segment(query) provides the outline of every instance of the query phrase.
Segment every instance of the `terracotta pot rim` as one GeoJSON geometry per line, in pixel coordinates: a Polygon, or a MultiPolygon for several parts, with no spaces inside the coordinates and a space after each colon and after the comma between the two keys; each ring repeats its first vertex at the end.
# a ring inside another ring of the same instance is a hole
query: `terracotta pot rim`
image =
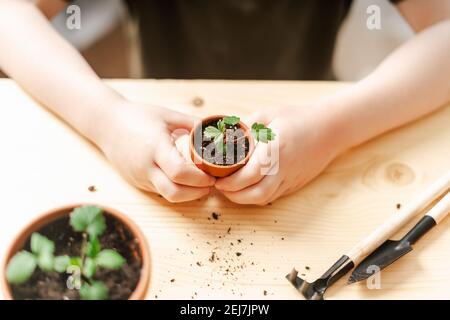
{"type": "Polygon", "coordinates": [[[194,143],[194,134],[198,127],[209,121],[226,117],[226,115],[214,115],[203,118],[197,125],[193,126],[195,127],[191,130],[190,137],[190,147],[193,153],[195,158],[199,161],[213,168],[221,169],[225,168],[230,169],[234,168],[239,167],[247,163],[250,157],[254,150],[254,142],[249,128],[246,124],[239,120],[239,126],[243,129],[246,136],[249,142],[249,149],[246,157],[242,160],[234,164],[230,165],[220,165],[214,164],[202,158],[202,156],[198,154],[195,148],[194,143]]]}
{"type": "Polygon", "coordinates": [[[138,245],[141,252],[142,260],[142,266],[138,283],[128,300],[142,300],[145,298],[149,284],[151,263],[150,256],[150,250],[148,244],[144,235],[140,229],[131,219],[121,212],[110,207],[93,203],[78,203],[62,206],[48,210],[40,214],[21,229],[9,246],[2,262],[1,266],[3,274],[0,278],[0,285],[4,296],[3,298],[7,300],[13,300],[10,286],[6,278],[6,269],[9,261],[15,253],[21,250],[27,238],[34,232],[58,218],[66,215],[75,208],[87,205],[94,205],[103,209],[105,213],[110,215],[117,219],[126,226],[138,241],[138,245]]]}

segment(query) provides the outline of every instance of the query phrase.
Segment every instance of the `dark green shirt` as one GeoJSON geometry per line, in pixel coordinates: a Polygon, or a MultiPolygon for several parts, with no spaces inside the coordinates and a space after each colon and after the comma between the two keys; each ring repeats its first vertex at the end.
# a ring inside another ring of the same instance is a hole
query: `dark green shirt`
{"type": "Polygon", "coordinates": [[[127,4],[132,18],[138,27],[143,61],[143,76],[147,78],[170,78],[267,79],[318,80],[333,79],[331,64],[337,33],[350,8],[351,0],[128,0],[127,4]]]}

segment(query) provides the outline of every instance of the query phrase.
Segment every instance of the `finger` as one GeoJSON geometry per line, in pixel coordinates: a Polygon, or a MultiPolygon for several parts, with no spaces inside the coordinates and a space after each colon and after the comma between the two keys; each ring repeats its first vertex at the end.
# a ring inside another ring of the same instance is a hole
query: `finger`
{"type": "Polygon", "coordinates": [[[198,117],[193,116],[182,113],[175,111],[171,111],[163,115],[164,121],[168,124],[168,128],[171,132],[172,131],[179,128],[190,130],[198,123],[201,121],[198,117]]]}
{"type": "Polygon", "coordinates": [[[196,167],[194,163],[184,158],[177,149],[170,137],[163,137],[159,143],[155,155],[155,162],[172,182],[179,184],[197,187],[204,187],[213,186],[215,182],[215,178],[211,177],[196,167]]]}
{"type": "Polygon", "coordinates": [[[270,152],[270,147],[268,144],[260,143],[256,146],[254,153],[250,158],[248,163],[242,168],[235,173],[227,177],[219,179],[215,182],[215,187],[220,190],[234,192],[241,190],[257,183],[263,179],[267,172],[277,165],[279,159],[270,159],[275,161],[267,165],[265,159],[267,159],[270,152]]]}
{"type": "Polygon", "coordinates": [[[292,194],[302,189],[308,183],[304,181],[301,181],[293,185],[291,185],[286,181],[284,181],[280,186],[279,190],[275,193],[274,193],[269,201],[270,202],[272,202],[281,197],[287,196],[292,194]]]}
{"type": "Polygon", "coordinates": [[[138,188],[145,191],[156,193],[157,191],[155,187],[148,179],[143,179],[146,181],[135,181],[131,183],[136,186],[138,188]]]}
{"type": "Polygon", "coordinates": [[[280,185],[276,192],[273,194],[271,196],[268,201],[268,203],[271,203],[278,199],[279,198],[288,195],[288,189],[286,185],[286,181],[283,181],[280,185]]]}
{"type": "Polygon", "coordinates": [[[295,184],[296,185],[290,187],[285,190],[284,195],[289,195],[298,191],[305,187],[307,185],[308,181],[299,181],[299,182],[295,184]]]}
{"type": "Polygon", "coordinates": [[[188,134],[184,134],[177,137],[176,136],[175,143],[177,149],[187,161],[191,161],[189,147],[189,138],[190,138],[188,134]]]}
{"type": "Polygon", "coordinates": [[[244,117],[244,123],[248,124],[250,127],[254,122],[267,124],[271,122],[273,118],[273,112],[271,109],[267,108],[253,113],[250,115],[246,117],[244,117]]]}
{"type": "Polygon", "coordinates": [[[160,169],[155,167],[149,171],[149,178],[152,183],[155,187],[156,191],[164,197],[167,201],[174,203],[196,200],[210,193],[211,188],[207,187],[203,188],[192,187],[180,185],[173,182],[160,169]]]}
{"type": "Polygon", "coordinates": [[[264,205],[268,203],[274,193],[276,193],[282,181],[276,176],[266,176],[261,182],[255,185],[239,191],[235,192],[222,192],[228,199],[236,203],[243,204],[251,204],[264,205]]]}
{"type": "MultiPolygon", "coordinates": [[[[156,189],[152,183],[148,179],[148,177],[144,176],[135,177],[129,176],[124,176],[124,179],[132,185],[133,185],[139,189],[149,192],[153,192],[153,193],[157,192],[156,189]]],[[[153,168],[158,168],[155,166],[153,166],[153,168]]]]}
{"type": "Polygon", "coordinates": [[[234,192],[238,191],[257,183],[265,177],[261,173],[261,167],[259,161],[259,155],[260,149],[265,149],[267,146],[259,144],[256,148],[253,155],[250,158],[247,164],[239,170],[230,176],[219,179],[216,182],[215,187],[219,190],[234,192]]]}

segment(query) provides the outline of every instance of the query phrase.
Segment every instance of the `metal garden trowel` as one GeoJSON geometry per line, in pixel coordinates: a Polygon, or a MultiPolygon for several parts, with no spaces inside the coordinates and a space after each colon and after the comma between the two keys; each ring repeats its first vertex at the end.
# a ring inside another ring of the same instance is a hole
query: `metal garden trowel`
{"type": "Polygon", "coordinates": [[[413,249],[412,245],[415,243],[432,228],[444,219],[450,213],[450,191],[401,239],[397,241],[389,240],[385,242],[377,249],[360,263],[350,276],[348,283],[352,283],[366,279],[375,273],[385,268],[409,252],[413,249]]]}

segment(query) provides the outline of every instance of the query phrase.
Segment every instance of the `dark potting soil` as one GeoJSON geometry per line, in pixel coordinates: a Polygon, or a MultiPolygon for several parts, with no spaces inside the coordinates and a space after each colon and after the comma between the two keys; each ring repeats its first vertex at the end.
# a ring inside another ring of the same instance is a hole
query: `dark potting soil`
{"type": "Polygon", "coordinates": [[[240,129],[239,124],[233,126],[229,125],[225,125],[225,134],[224,143],[226,146],[226,152],[216,152],[215,146],[213,141],[204,137],[203,133],[206,127],[211,126],[217,127],[217,120],[213,120],[202,125],[202,144],[194,146],[197,152],[203,159],[213,164],[225,166],[235,164],[245,159],[249,151],[249,142],[243,130],[237,130],[240,129]],[[232,139],[233,143],[226,143],[232,139]]]}
{"type": "MultiPolygon", "coordinates": [[[[109,299],[116,300],[123,300],[128,299],[136,287],[140,277],[140,272],[142,265],[142,258],[138,244],[129,229],[118,220],[111,216],[105,213],[105,218],[107,227],[100,239],[102,249],[114,249],[126,259],[126,263],[120,270],[109,270],[101,268],[98,269],[93,279],[103,281],[109,290],[109,299]]],[[[66,273],[48,272],[44,272],[37,267],[35,271],[29,280],[23,284],[11,286],[13,297],[20,300],[29,299],[38,300],[42,299],[51,300],[79,300],[80,297],[77,289],[69,289],[67,286],[67,280],[71,275],[66,273]]],[[[37,231],[55,242],[55,255],[68,255],[72,257],[81,255],[82,234],[73,230],[69,223],[69,217],[64,217],[54,221],[37,231]]],[[[25,244],[24,250],[30,251],[30,237],[25,244]]]]}

